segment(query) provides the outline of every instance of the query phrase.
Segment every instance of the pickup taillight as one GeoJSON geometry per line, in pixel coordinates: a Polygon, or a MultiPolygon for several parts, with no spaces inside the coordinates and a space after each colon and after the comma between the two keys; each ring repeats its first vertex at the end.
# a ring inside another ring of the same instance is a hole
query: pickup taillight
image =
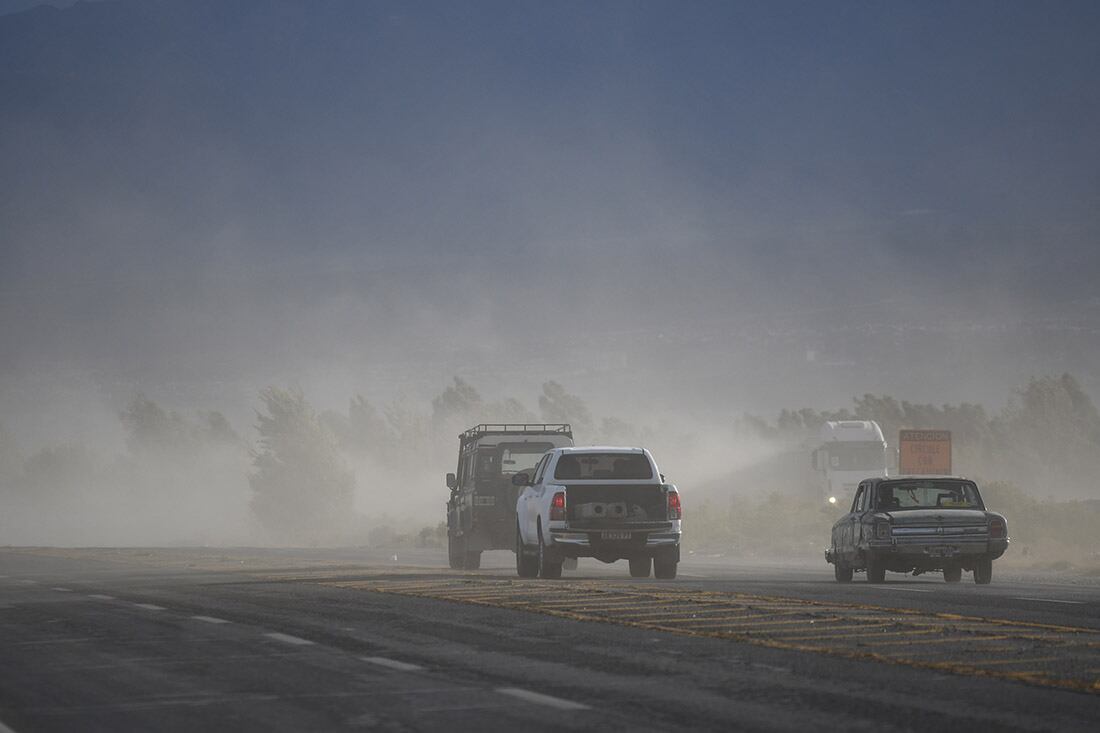
{"type": "Polygon", "coordinates": [[[668,494],[668,508],[667,515],[669,520],[677,520],[682,518],[682,509],[680,499],[678,492],[670,491],[668,494]]]}
{"type": "Polygon", "coordinates": [[[990,537],[999,539],[1005,537],[1006,531],[1005,522],[999,518],[993,518],[990,520],[989,527],[990,537]]]}
{"type": "Polygon", "coordinates": [[[562,521],[566,520],[566,499],[565,492],[559,491],[553,495],[550,505],[549,519],[552,521],[562,521]]]}

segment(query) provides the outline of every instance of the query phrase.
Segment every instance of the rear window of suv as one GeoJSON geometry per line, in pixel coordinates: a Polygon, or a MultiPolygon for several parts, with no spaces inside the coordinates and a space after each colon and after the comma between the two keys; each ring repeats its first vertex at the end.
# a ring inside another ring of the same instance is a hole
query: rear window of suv
{"type": "Polygon", "coordinates": [[[645,455],[636,453],[572,453],[563,455],[559,460],[554,473],[556,479],[565,480],[644,480],[653,478],[652,466],[645,455]]]}

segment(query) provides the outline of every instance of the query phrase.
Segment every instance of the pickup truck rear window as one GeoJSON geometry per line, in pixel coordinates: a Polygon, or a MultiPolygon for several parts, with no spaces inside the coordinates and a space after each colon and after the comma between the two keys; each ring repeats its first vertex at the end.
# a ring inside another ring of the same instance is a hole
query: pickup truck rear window
{"type": "Polygon", "coordinates": [[[609,453],[583,453],[579,454],[566,454],[561,457],[555,469],[555,478],[562,480],[644,480],[653,478],[652,466],[646,456],[641,454],[609,453]]]}

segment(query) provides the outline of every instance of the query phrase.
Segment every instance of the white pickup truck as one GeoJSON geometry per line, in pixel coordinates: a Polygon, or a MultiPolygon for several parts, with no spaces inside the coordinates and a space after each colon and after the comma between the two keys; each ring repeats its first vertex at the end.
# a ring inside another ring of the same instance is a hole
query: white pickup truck
{"type": "Polygon", "coordinates": [[[628,559],[632,577],[649,577],[651,567],[656,578],[675,579],[679,560],[682,511],[677,487],[665,482],[649,452],[640,448],[595,447],[565,448],[547,451],[531,473],[517,473],[511,481],[524,488],[517,498],[516,563],[519,577],[560,578],[564,561],[589,556],[607,563],[628,559]]]}

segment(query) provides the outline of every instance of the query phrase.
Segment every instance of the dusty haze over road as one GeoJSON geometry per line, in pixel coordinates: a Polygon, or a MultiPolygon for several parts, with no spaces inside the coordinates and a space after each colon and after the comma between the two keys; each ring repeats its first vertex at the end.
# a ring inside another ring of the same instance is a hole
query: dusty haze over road
{"type": "Polygon", "coordinates": [[[126,444],[117,415],[138,392],[179,411],[219,410],[250,444],[258,391],[268,385],[299,385],[319,409],[345,409],[351,395],[424,406],[459,374],[491,401],[518,395],[533,410],[541,383],[557,379],[600,413],[642,423],[727,427],[746,411],[771,417],[782,407],[838,408],[867,391],[928,403],[977,402],[997,411],[1033,375],[1073,373],[1089,395],[1100,395],[1100,178],[1100,84],[1100,12],[1094,3],[934,2],[877,4],[608,2],[261,2],[107,0],[59,8],[20,1],[0,8],[0,192],[0,428],[21,458],[57,442],[81,444],[108,463],[126,444]]]}

